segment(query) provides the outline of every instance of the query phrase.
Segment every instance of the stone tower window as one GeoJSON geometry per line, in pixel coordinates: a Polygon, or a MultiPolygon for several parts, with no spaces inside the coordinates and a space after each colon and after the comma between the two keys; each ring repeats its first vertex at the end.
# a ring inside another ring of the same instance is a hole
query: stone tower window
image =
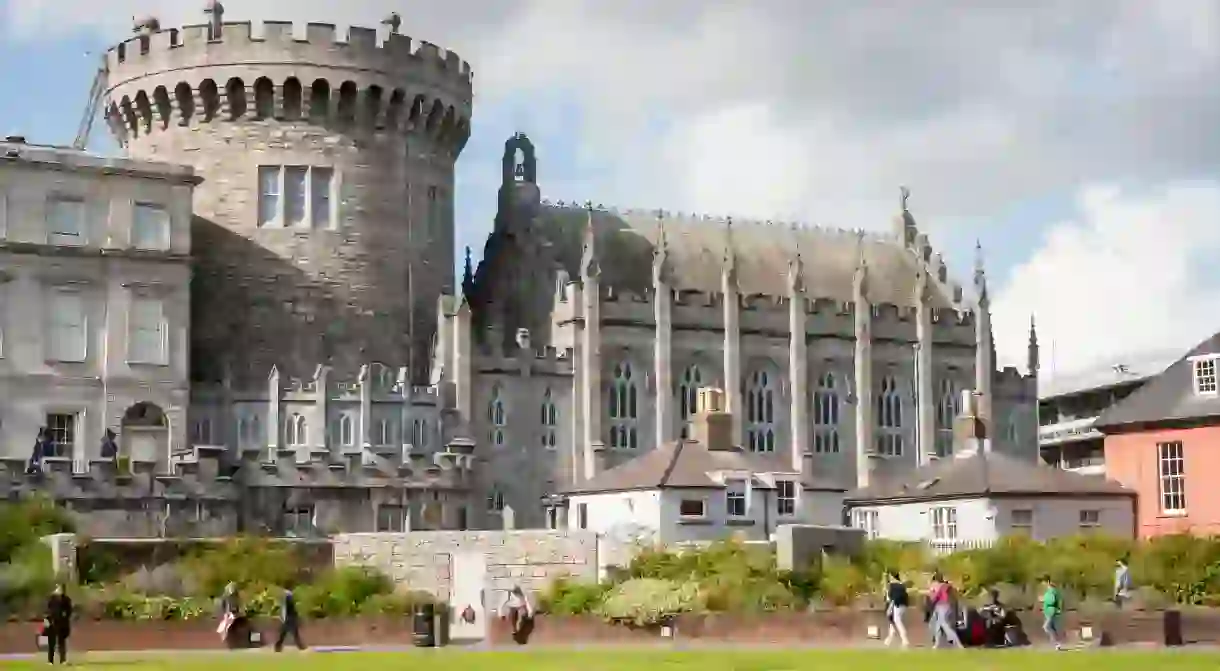
{"type": "Polygon", "coordinates": [[[343,413],[338,416],[333,426],[332,438],[338,445],[346,447],[354,446],[356,441],[355,439],[354,420],[351,414],[343,413]]]}
{"type": "Polygon", "coordinates": [[[937,402],[936,419],[937,432],[936,439],[936,456],[945,457],[953,454],[953,425],[958,413],[958,399],[959,395],[951,379],[945,378],[940,381],[939,397],[937,402]]]}
{"type": "Polygon", "coordinates": [[[690,420],[697,408],[697,397],[698,389],[702,387],[704,379],[700,367],[695,363],[686,368],[682,375],[679,387],[679,403],[680,419],[682,423],[681,434],[682,439],[688,439],[690,435],[690,420]]]}
{"type": "Polygon", "coordinates": [[[492,491],[487,495],[487,509],[489,513],[496,514],[502,513],[505,507],[505,497],[498,485],[493,487],[492,491]]]}
{"type": "Polygon", "coordinates": [[[496,447],[505,445],[506,413],[502,388],[498,384],[493,387],[488,409],[488,416],[492,429],[490,433],[490,442],[496,447]]]}
{"type": "Polygon", "coordinates": [[[552,391],[548,388],[544,393],[541,406],[541,424],[542,428],[541,441],[543,448],[554,450],[557,446],[558,409],[552,395],[552,391]]]}
{"type": "Polygon", "coordinates": [[[745,396],[746,406],[747,442],[751,452],[774,452],[776,443],[776,429],[774,421],[774,389],[772,377],[765,370],[753,371],[749,379],[745,396]]]}
{"type": "Polygon", "coordinates": [[[902,400],[896,379],[888,374],[881,379],[880,390],[876,402],[878,434],[876,440],[876,447],[878,454],[885,456],[901,456],[903,452],[902,413],[902,400]]]}
{"type": "Polygon", "coordinates": [[[614,366],[612,373],[612,386],[608,401],[608,412],[610,420],[609,434],[611,447],[616,448],[636,449],[638,445],[638,417],[637,390],[631,363],[624,361],[614,366]]]}
{"type": "Polygon", "coordinates": [[[817,379],[813,399],[813,417],[814,427],[813,436],[815,453],[830,454],[839,453],[840,447],[838,428],[840,420],[840,400],[834,375],[830,372],[826,372],[817,379]]]}
{"type": "Polygon", "coordinates": [[[308,433],[306,420],[303,415],[295,413],[286,418],[284,429],[285,444],[290,447],[300,447],[307,445],[308,433]]]}

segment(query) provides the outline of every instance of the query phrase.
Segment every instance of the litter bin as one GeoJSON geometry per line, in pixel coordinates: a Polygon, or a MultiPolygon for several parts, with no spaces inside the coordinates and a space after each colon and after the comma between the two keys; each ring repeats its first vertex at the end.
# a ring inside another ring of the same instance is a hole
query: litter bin
{"type": "Polygon", "coordinates": [[[437,643],[436,638],[435,607],[433,603],[418,603],[413,610],[413,643],[415,647],[436,647],[437,643]]]}
{"type": "Polygon", "coordinates": [[[1166,610],[1163,615],[1164,643],[1167,646],[1182,646],[1184,643],[1183,637],[1182,614],[1180,610],[1166,610]]]}

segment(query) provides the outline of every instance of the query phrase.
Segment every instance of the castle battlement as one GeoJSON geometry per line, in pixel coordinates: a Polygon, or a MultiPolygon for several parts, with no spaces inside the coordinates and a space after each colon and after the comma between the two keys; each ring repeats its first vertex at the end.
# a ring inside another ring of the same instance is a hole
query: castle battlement
{"type": "Polygon", "coordinates": [[[471,66],[451,51],[390,31],[382,41],[376,29],[352,27],[342,40],[333,24],[306,24],[303,39],[297,39],[291,22],[263,22],[258,36],[250,22],[225,22],[217,36],[211,25],[188,25],[180,29],[148,30],[109,49],[106,58],[107,83],[105,117],[113,135],[125,146],[136,138],[175,127],[224,122],[298,120],[358,133],[416,133],[433,138],[440,148],[456,157],[469,135],[473,93],[471,66]]]}

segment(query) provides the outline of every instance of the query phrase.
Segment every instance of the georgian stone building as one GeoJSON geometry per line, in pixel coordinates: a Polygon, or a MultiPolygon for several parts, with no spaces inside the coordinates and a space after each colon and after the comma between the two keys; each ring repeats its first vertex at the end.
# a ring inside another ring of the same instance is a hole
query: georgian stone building
{"type": "Polygon", "coordinates": [[[978,390],[992,449],[1034,462],[1037,458],[1036,391],[1037,344],[1031,332],[1029,374],[995,367],[986,275],[980,258],[974,272],[974,300],[968,301],[906,207],[907,193],[890,232],[868,233],[550,202],[542,199],[534,146],[520,133],[506,142],[498,216],[477,270],[467,265],[461,298],[441,298],[433,383],[454,385],[459,417],[468,418],[485,467],[475,474],[493,513],[507,504],[530,526],[543,521],[536,499],[594,477],[599,471],[686,436],[700,386],[725,388],[735,438],[750,451],[785,455],[796,470],[836,480],[847,487],[866,486],[878,472],[909,470],[950,453],[961,390],[978,390]]]}

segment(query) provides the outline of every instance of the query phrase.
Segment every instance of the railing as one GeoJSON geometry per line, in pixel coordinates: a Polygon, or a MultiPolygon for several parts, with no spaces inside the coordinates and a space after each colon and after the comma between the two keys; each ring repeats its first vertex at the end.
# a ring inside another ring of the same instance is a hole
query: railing
{"type": "Polygon", "coordinates": [[[995,541],[987,539],[931,539],[925,541],[925,545],[932,554],[940,556],[962,551],[987,549],[995,545],[995,541]]]}

